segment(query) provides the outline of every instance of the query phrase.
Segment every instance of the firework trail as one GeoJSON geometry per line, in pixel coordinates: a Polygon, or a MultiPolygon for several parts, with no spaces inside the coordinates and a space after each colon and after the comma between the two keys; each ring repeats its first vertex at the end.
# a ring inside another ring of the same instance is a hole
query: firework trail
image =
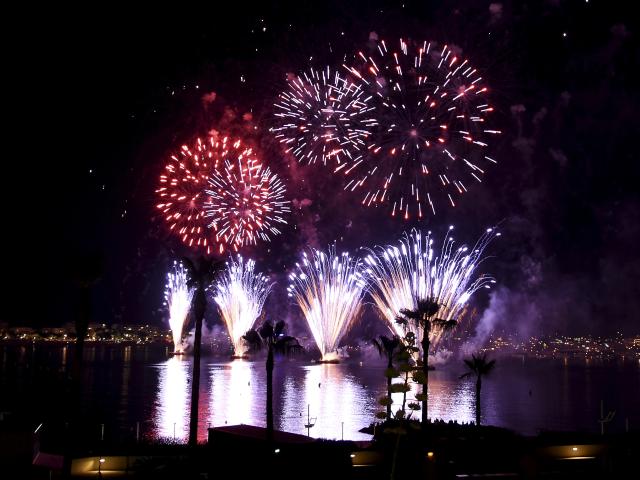
{"type": "Polygon", "coordinates": [[[336,254],[334,247],[330,247],[328,252],[313,250],[310,257],[304,251],[302,255],[302,263],[296,263],[297,271],[290,274],[291,283],[287,290],[289,296],[295,298],[306,319],[315,341],[322,355],[322,360],[328,360],[336,354],[340,341],[360,314],[365,285],[365,280],[361,273],[361,262],[350,257],[346,252],[340,255],[336,254]]]}
{"type": "MultiPolygon", "coordinates": [[[[485,232],[471,249],[464,245],[457,247],[451,235],[451,226],[438,253],[433,247],[434,240],[430,231],[424,236],[414,229],[395,245],[374,248],[364,260],[365,266],[364,271],[368,280],[369,290],[379,314],[386,320],[393,333],[401,337],[404,335],[403,327],[397,324],[396,319],[402,309],[415,309],[419,299],[431,298],[441,306],[436,317],[445,320],[461,320],[467,311],[467,303],[471,296],[482,287],[489,288],[495,281],[492,277],[485,275],[476,275],[476,269],[483,260],[483,252],[492,239],[501,234],[490,228],[485,232]]],[[[437,344],[440,332],[435,331],[431,341],[437,344]]],[[[422,332],[416,332],[421,339],[422,332]]]]}
{"type": "Polygon", "coordinates": [[[491,139],[501,132],[490,127],[489,117],[493,110],[487,99],[487,89],[482,78],[468,60],[460,58],[447,46],[439,47],[427,42],[417,43],[400,39],[398,50],[388,46],[384,41],[376,42],[376,47],[367,54],[359,51],[351,65],[343,65],[348,73],[347,82],[353,81],[365,94],[373,98],[368,102],[375,110],[376,126],[369,125],[371,131],[364,160],[343,171],[352,176],[345,186],[346,190],[364,189],[362,204],[367,206],[385,204],[393,216],[398,215],[406,218],[420,218],[429,213],[436,214],[436,203],[455,205],[455,198],[466,192],[472,182],[480,182],[487,166],[495,162],[488,152],[491,139]]]}
{"type": "Polygon", "coordinates": [[[217,226],[213,224],[214,230],[207,229],[208,222],[204,215],[204,190],[207,184],[207,180],[217,168],[219,159],[228,146],[226,139],[220,142],[211,138],[206,140],[197,139],[194,146],[183,145],[178,154],[171,155],[160,178],[159,185],[156,192],[161,202],[155,206],[161,212],[170,231],[177,235],[185,245],[210,254],[217,249],[221,254],[225,247],[216,239],[215,231],[217,226]]]}
{"type": "Polygon", "coordinates": [[[194,291],[188,287],[188,277],[187,272],[182,263],[174,262],[173,268],[167,275],[167,283],[165,289],[165,302],[169,310],[169,323],[172,334],[174,346],[174,353],[179,353],[183,352],[184,348],[182,341],[183,329],[189,313],[194,291]]]}
{"type": "Polygon", "coordinates": [[[271,130],[275,136],[285,147],[287,152],[292,154],[301,162],[312,164],[319,160],[325,165],[329,162],[333,163],[338,171],[361,162],[366,148],[366,139],[370,134],[369,129],[377,123],[371,115],[373,108],[369,104],[372,95],[366,95],[358,85],[348,82],[337,73],[327,67],[323,70],[311,69],[300,76],[289,80],[287,90],[280,94],[275,105],[275,126],[271,130]]]}
{"type": "Polygon", "coordinates": [[[242,148],[240,141],[235,141],[225,157],[223,164],[218,170],[214,171],[208,181],[208,187],[205,191],[207,199],[204,206],[204,215],[209,224],[216,232],[216,237],[237,251],[245,244],[255,244],[258,240],[269,241],[271,236],[281,234],[276,225],[287,223],[283,216],[290,212],[289,201],[284,200],[285,186],[276,174],[261,165],[250,148],[242,148]]]}
{"type": "Polygon", "coordinates": [[[241,337],[252,328],[255,321],[261,313],[264,303],[270,292],[273,285],[267,277],[255,271],[255,262],[251,260],[245,260],[239,255],[227,262],[227,267],[219,282],[213,287],[213,297],[218,306],[225,323],[234,348],[234,356],[243,356],[246,352],[246,348],[241,337]]]}

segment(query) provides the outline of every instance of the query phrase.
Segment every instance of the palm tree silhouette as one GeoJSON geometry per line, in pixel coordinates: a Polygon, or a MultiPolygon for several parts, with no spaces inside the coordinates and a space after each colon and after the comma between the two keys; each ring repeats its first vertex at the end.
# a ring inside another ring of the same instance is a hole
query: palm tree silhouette
{"type": "Polygon", "coordinates": [[[267,439],[268,443],[272,443],[274,430],[273,419],[273,384],[274,354],[287,355],[298,354],[302,352],[303,348],[295,337],[286,335],[286,323],[283,321],[279,321],[274,325],[269,321],[265,321],[260,328],[249,330],[242,338],[247,342],[250,351],[257,351],[266,348],[267,352],[266,366],[267,382],[266,414],[267,420],[267,439]]]}
{"type": "Polygon", "coordinates": [[[101,278],[104,267],[104,259],[100,253],[80,255],[72,261],[72,274],[74,282],[78,290],[78,308],[75,319],[76,340],[73,376],[75,381],[79,381],[81,374],[85,338],[92,315],[92,291],[95,284],[101,278]]]}
{"type": "Polygon", "coordinates": [[[416,395],[416,399],[422,402],[422,424],[424,429],[428,421],[428,381],[429,371],[428,358],[430,346],[430,334],[437,331],[444,332],[453,329],[457,324],[457,320],[446,320],[435,318],[440,309],[440,305],[432,298],[418,299],[416,308],[412,310],[410,309],[404,309],[400,310],[400,314],[395,321],[407,330],[411,329],[411,323],[415,327],[418,332],[422,331],[421,345],[422,349],[420,362],[422,369],[414,374],[414,379],[423,385],[421,394],[416,395]]]}
{"type": "Polygon", "coordinates": [[[84,347],[85,339],[92,316],[92,294],[94,286],[102,276],[104,268],[104,256],[99,252],[81,253],[71,259],[70,263],[70,274],[77,291],[77,303],[74,321],[76,335],[74,357],[71,372],[71,398],[68,407],[67,417],[69,421],[64,441],[63,477],[68,478],[71,474],[71,452],[76,441],[80,435],[81,421],[81,416],[83,365],[84,347]]]}
{"type": "Polygon", "coordinates": [[[399,337],[395,336],[391,337],[381,335],[376,339],[371,340],[372,345],[376,348],[381,357],[387,357],[387,370],[386,374],[387,378],[387,396],[386,415],[387,421],[391,419],[392,392],[391,389],[392,381],[393,361],[395,356],[402,347],[402,342],[399,337]]]}
{"type": "Polygon", "coordinates": [[[494,360],[487,361],[486,354],[478,355],[472,354],[471,359],[463,359],[468,371],[459,377],[462,379],[475,374],[476,377],[476,425],[480,426],[481,418],[481,395],[482,377],[490,374],[494,368],[496,361],[494,360]]]}
{"type": "Polygon", "coordinates": [[[200,257],[197,264],[187,257],[183,257],[182,261],[189,274],[188,286],[195,289],[191,310],[191,314],[195,322],[194,352],[192,382],[191,403],[189,437],[188,444],[195,447],[197,443],[200,368],[202,325],[207,306],[206,290],[216,278],[222,268],[223,262],[212,258],[208,258],[200,257]]]}

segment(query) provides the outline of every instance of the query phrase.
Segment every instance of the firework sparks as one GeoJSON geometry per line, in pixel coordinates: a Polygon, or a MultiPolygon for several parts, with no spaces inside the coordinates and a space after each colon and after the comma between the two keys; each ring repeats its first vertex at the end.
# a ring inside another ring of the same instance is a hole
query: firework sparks
{"type": "MultiPolygon", "coordinates": [[[[472,295],[480,288],[488,288],[495,282],[492,277],[485,275],[476,275],[476,269],[483,260],[483,252],[492,239],[501,234],[492,229],[488,229],[471,249],[464,245],[457,247],[451,235],[451,226],[439,252],[434,251],[431,231],[425,236],[414,229],[401,240],[398,245],[390,245],[373,249],[365,259],[365,274],[368,278],[372,298],[379,313],[387,322],[392,331],[399,336],[404,336],[403,327],[397,324],[396,319],[402,309],[416,309],[418,299],[431,298],[441,306],[437,315],[439,319],[460,321],[467,311],[467,304],[472,295]]],[[[436,330],[430,340],[436,344],[439,339],[439,334],[436,330]]],[[[422,332],[416,332],[421,339],[422,332]]]]}
{"type": "Polygon", "coordinates": [[[227,147],[227,140],[218,141],[211,138],[207,140],[198,139],[193,147],[183,145],[178,154],[171,155],[160,180],[156,193],[161,201],[155,206],[162,214],[171,232],[175,233],[187,246],[203,251],[209,254],[217,250],[222,253],[224,246],[217,241],[215,233],[217,225],[213,226],[213,231],[207,228],[208,222],[204,215],[204,190],[207,184],[207,180],[216,169],[220,155],[227,147]]]}
{"type": "Polygon", "coordinates": [[[221,279],[214,287],[214,293],[213,297],[218,306],[225,323],[234,348],[234,355],[241,356],[245,354],[246,348],[241,337],[252,328],[255,321],[262,311],[264,303],[270,292],[273,285],[267,277],[255,271],[255,262],[251,260],[244,260],[239,254],[236,259],[227,262],[227,268],[221,279]]]}
{"type": "Polygon", "coordinates": [[[427,42],[420,43],[408,42],[401,39],[398,50],[389,47],[382,40],[367,54],[359,52],[351,65],[344,65],[354,83],[373,99],[369,102],[375,110],[376,126],[370,126],[371,135],[364,161],[344,170],[345,174],[354,174],[345,186],[346,190],[364,189],[363,204],[368,206],[386,204],[394,217],[398,215],[406,218],[420,218],[429,213],[436,214],[436,203],[455,205],[456,198],[465,193],[473,182],[481,182],[486,166],[496,162],[489,155],[491,140],[501,132],[490,127],[489,117],[493,109],[487,99],[487,87],[476,69],[466,59],[460,58],[447,46],[439,47],[427,42]]]}
{"type": "Polygon", "coordinates": [[[296,263],[297,271],[290,274],[291,283],[288,289],[288,295],[296,299],[306,319],[315,341],[322,355],[322,359],[326,360],[335,354],[342,338],[348,331],[360,314],[365,281],[361,273],[361,261],[352,259],[346,252],[338,256],[332,246],[327,252],[313,250],[310,257],[304,252],[302,256],[302,263],[296,263]]]}
{"type": "Polygon", "coordinates": [[[258,240],[269,241],[272,235],[277,235],[281,233],[277,225],[287,223],[283,216],[290,211],[289,201],[284,199],[286,189],[281,180],[268,168],[264,168],[258,161],[252,149],[241,147],[240,141],[235,141],[224,157],[224,165],[218,170],[214,171],[208,182],[209,188],[204,191],[207,197],[204,208],[204,216],[208,221],[208,225],[216,231],[216,238],[237,250],[245,244],[255,244],[258,240]]]}
{"type": "Polygon", "coordinates": [[[173,269],[167,274],[167,282],[165,290],[165,301],[169,311],[169,323],[172,334],[174,346],[174,352],[179,353],[183,352],[184,348],[182,341],[183,329],[189,313],[194,291],[188,287],[188,277],[187,272],[182,263],[174,262],[173,269]]]}
{"type": "Polygon", "coordinates": [[[288,81],[288,89],[280,94],[274,106],[276,126],[271,129],[275,136],[285,147],[287,152],[292,153],[300,162],[313,163],[320,160],[325,166],[330,160],[338,171],[346,167],[351,168],[362,161],[370,128],[377,123],[370,115],[373,109],[368,103],[371,97],[366,95],[359,85],[348,82],[337,73],[327,67],[323,70],[310,70],[288,81]]]}

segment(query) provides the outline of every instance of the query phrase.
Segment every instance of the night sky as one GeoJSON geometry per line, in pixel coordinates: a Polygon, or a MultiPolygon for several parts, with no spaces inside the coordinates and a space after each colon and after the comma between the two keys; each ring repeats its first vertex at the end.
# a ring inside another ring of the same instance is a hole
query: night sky
{"type": "Polygon", "coordinates": [[[302,329],[302,316],[286,301],[284,276],[305,244],[322,247],[335,240],[341,250],[396,241],[406,229],[416,226],[442,233],[453,223],[458,241],[473,242],[487,226],[499,224],[504,235],[489,248],[492,258],[482,267],[499,281],[491,294],[481,292],[476,299],[481,324],[526,335],[550,333],[640,333],[640,200],[637,138],[640,133],[638,21],[628,2],[580,1],[446,2],[396,1],[265,2],[272,6],[229,2],[223,11],[212,1],[209,7],[157,7],[144,12],[119,9],[22,12],[6,32],[5,103],[11,106],[9,137],[5,139],[3,206],[4,302],[0,321],[18,325],[59,325],[74,319],[75,292],[70,265],[88,254],[104,257],[104,272],[94,291],[96,322],[164,324],[163,285],[168,263],[186,253],[156,216],[154,190],[166,158],[183,144],[214,129],[231,130],[249,138],[263,150],[265,162],[286,179],[294,211],[279,238],[244,250],[280,283],[268,306],[302,329]],[[499,163],[453,208],[444,208],[418,225],[389,217],[386,211],[361,207],[359,197],[343,193],[337,180],[319,166],[301,166],[283,153],[268,132],[274,99],[285,86],[286,73],[327,65],[336,66],[366,44],[371,31],[390,41],[405,38],[436,40],[460,48],[489,81],[497,128],[504,132],[492,153],[499,163]]]}

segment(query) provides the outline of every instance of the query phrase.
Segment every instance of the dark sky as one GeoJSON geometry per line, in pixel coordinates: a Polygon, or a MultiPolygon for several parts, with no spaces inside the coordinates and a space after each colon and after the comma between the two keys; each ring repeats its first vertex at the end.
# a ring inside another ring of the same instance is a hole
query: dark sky
{"type": "Polygon", "coordinates": [[[170,261],[185,252],[155,217],[153,192],[165,157],[180,145],[221,126],[249,135],[263,149],[265,160],[288,181],[291,200],[310,199],[311,205],[295,210],[281,238],[246,251],[281,283],[268,308],[285,308],[293,324],[301,320],[284,298],[284,273],[292,265],[300,248],[309,243],[323,246],[335,240],[348,249],[395,241],[410,224],[388,218],[384,211],[363,209],[355,199],[344,194],[331,176],[316,167],[290,168],[267,132],[273,100],[284,85],[285,74],[313,66],[338,65],[366,43],[372,30],[383,38],[431,39],[459,47],[483,72],[493,90],[496,123],[504,133],[493,153],[499,164],[454,208],[445,209],[419,226],[441,232],[454,223],[459,241],[473,242],[486,226],[499,223],[504,236],[492,245],[486,268],[499,282],[493,293],[477,299],[483,328],[500,327],[525,335],[543,333],[640,333],[640,260],[637,249],[640,233],[639,162],[636,145],[640,127],[638,24],[629,2],[579,1],[441,1],[265,2],[260,8],[244,2],[211,3],[209,7],[164,6],[139,12],[111,6],[93,10],[55,10],[16,13],[5,33],[5,103],[10,136],[5,138],[3,247],[6,271],[1,322],[32,325],[62,324],[73,319],[75,296],[69,265],[89,254],[104,257],[104,273],[94,292],[96,321],[163,324],[163,276],[170,261]],[[216,101],[205,107],[202,95],[216,91],[216,101]],[[241,119],[249,111],[252,121],[241,119]]]}

